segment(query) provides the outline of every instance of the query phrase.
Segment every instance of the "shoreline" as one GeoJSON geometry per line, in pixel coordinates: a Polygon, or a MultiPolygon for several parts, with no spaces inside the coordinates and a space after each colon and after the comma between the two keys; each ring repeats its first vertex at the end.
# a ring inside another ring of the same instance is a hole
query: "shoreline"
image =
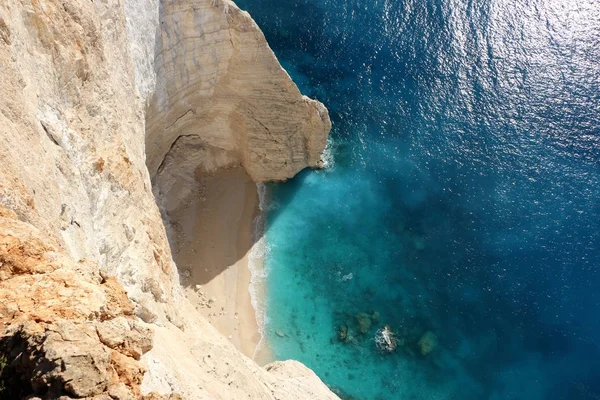
{"type": "Polygon", "coordinates": [[[252,223],[251,236],[253,244],[249,252],[248,257],[247,268],[250,274],[250,279],[248,283],[248,288],[257,326],[260,336],[260,340],[255,346],[254,351],[251,357],[258,365],[263,366],[275,360],[268,344],[264,330],[265,326],[266,312],[265,308],[266,294],[266,273],[264,267],[264,258],[266,254],[265,233],[266,189],[264,184],[256,184],[257,195],[259,200],[252,223]]]}
{"type": "Polygon", "coordinates": [[[194,178],[199,185],[191,201],[182,202],[169,214],[174,233],[173,254],[179,269],[182,286],[187,298],[208,321],[241,352],[262,366],[273,361],[271,353],[263,338],[262,330],[264,303],[264,278],[263,267],[264,245],[263,230],[264,226],[258,187],[241,167],[222,169],[210,173],[196,171],[194,178]]]}
{"type": "MultiPolygon", "coordinates": [[[[263,184],[254,184],[254,188],[258,201],[254,206],[254,211],[252,216],[249,231],[244,224],[240,229],[240,234],[249,238],[252,244],[245,257],[243,265],[238,266],[243,272],[244,279],[240,283],[240,295],[247,293],[250,306],[246,313],[252,321],[250,325],[255,330],[259,338],[258,342],[252,342],[252,354],[246,352],[236,345],[244,354],[253,360],[261,367],[275,361],[264,332],[265,323],[266,273],[264,269],[265,245],[265,221],[264,217],[265,207],[265,188],[263,184]]],[[[244,304],[247,309],[247,300],[244,304]]],[[[250,329],[249,325],[245,329],[250,329]]]]}

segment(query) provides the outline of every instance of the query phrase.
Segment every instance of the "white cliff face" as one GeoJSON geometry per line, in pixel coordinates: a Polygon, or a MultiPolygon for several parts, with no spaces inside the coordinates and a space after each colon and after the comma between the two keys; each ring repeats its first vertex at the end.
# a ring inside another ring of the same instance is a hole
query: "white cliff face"
{"type": "Polygon", "coordinates": [[[282,69],[259,28],[249,15],[227,0],[171,0],[162,2],[160,14],[160,30],[157,42],[155,66],[157,77],[157,86],[146,115],[146,137],[147,163],[151,176],[155,175],[171,146],[180,136],[197,136],[206,146],[228,155],[222,163],[242,165],[255,182],[288,179],[304,168],[318,166],[331,125],[326,108],[320,103],[302,95],[286,72],[282,69]]]}
{"type": "Polygon", "coordinates": [[[0,156],[2,160],[0,175],[0,203],[16,212],[20,219],[31,223],[59,241],[75,260],[90,259],[96,261],[103,275],[117,277],[141,309],[146,308],[158,318],[176,320],[175,312],[169,301],[177,287],[176,270],[171,260],[167,242],[156,205],[150,191],[150,180],[145,164],[144,133],[144,108],[137,95],[132,61],[128,52],[124,13],[119,1],[96,2],[89,4],[85,1],[32,1],[4,1],[0,6],[0,18],[4,21],[6,40],[0,40],[2,63],[0,86],[0,156]]]}
{"type": "Polygon", "coordinates": [[[143,103],[145,103],[154,91],[156,83],[156,75],[154,71],[155,47],[159,24],[159,0],[124,0],[123,7],[126,23],[126,31],[127,35],[129,52],[133,65],[136,87],[143,103]]]}
{"type": "MultiPolygon", "coordinates": [[[[43,295],[49,303],[62,281],[45,276],[57,269],[43,267],[60,255],[62,269],[79,286],[100,285],[101,278],[116,277],[133,303],[133,315],[126,315],[155,331],[154,348],[140,359],[148,368],[140,392],[179,393],[185,398],[315,399],[335,397],[310,370],[298,363],[279,363],[268,372],[240,354],[199,315],[182,294],[161,217],[152,192],[151,180],[177,138],[191,134],[204,144],[208,157],[199,161],[207,170],[227,165],[243,165],[255,181],[287,179],[304,167],[317,165],[330,125],[326,110],[320,103],[303,97],[275,58],[253,20],[231,3],[197,0],[178,1],[132,0],[4,0],[0,8],[0,224],[17,224],[3,218],[6,213],[26,226],[18,232],[36,231],[36,241],[42,243],[44,257],[32,257],[27,248],[29,234],[0,229],[0,341],[24,323],[36,319],[26,307],[4,308],[7,292],[15,302],[22,274],[32,275],[30,286],[51,278],[57,289],[32,291],[31,296],[43,295]],[[16,236],[27,260],[34,260],[35,268],[18,269],[21,258],[14,258],[16,236]],[[11,274],[4,272],[11,258],[11,274]]],[[[47,319],[35,335],[43,335],[70,320],[69,312],[47,319]]],[[[75,324],[96,344],[96,337],[86,329],[87,314],[79,313],[75,324]]],[[[103,290],[90,289],[85,296],[98,299],[103,290]]],[[[94,311],[94,320],[112,319],[94,311]]],[[[137,379],[131,392],[140,395],[137,379]]],[[[98,344],[105,355],[112,351],[98,344]]],[[[110,296],[101,300],[110,306],[110,296]]]]}

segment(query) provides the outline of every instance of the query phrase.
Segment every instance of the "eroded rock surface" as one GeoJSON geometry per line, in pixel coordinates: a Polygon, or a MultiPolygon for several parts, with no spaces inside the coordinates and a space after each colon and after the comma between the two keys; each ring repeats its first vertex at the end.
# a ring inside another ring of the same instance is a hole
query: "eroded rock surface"
{"type": "Polygon", "coordinates": [[[279,64],[259,28],[249,15],[227,0],[175,0],[162,3],[160,22],[155,68],[157,76],[157,88],[151,100],[147,115],[148,170],[154,176],[172,145],[182,136],[197,136],[206,148],[227,155],[214,162],[213,168],[242,164],[255,182],[288,179],[305,167],[318,167],[331,125],[327,110],[321,103],[303,96],[286,72],[279,64]]]}
{"type": "Polygon", "coordinates": [[[102,279],[97,266],[90,262],[76,262],[45,238],[43,234],[30,224],[17,220],[15,215],[4,212],[5,217],[0,218],[0,352],[6,362],[0,377],[4,385],[4,398],[23,398],[33,395],[45,399],[64,398],[90,398],[96,396],[117,399],[141,398],[140,386],[146,369],[138,358],[152,348],[152,330],[134,319],[134,308],[121,285],[114,278],[102,279]]]}

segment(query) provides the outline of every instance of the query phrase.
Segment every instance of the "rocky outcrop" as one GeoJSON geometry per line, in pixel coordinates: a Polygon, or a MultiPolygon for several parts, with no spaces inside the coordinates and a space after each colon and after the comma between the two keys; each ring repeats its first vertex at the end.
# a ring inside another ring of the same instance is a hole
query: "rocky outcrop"
{"type": "Polygon", "coordinates": [[[141,398],[140,386],[146,369],[140,361],[141,355],[152,348],[152,330],[134,318],[132,305],[121,285],[114,278],[104,279],[100,276],[98,267],[90,262],[76,263],[31,225],[17,220],[15,215],[2,208],[4,216],[0,218],[0,353],[5,361],[0,378],[4,387],[0,397],[14,399],[32,396],[46,399],[61,398],[84,398],[104,395],[114,399],[141,398]]]}
{"type": "Polygon", "coordinates": [[[162,1],[160,6],[153,0],[7,0],[0,3],[0,263],[0,353],[8,360],[0,379],[11,384],[17,396],[111,399],[175,396],[192,399],[216,398],[291,399],[336,398],[311,371],[296,363],[281,363],[269,372],[243,356],[213,329],[184,298],[150,180],[179,136],[195,136],[209,155],[202,164],[217,167],[230,164],[243,165],[255,181],[286,179],[305,166],[317,166],[329,126],[326,110],[321,104],[303,97],[277,62],[252,19],[232,4],[208,1],[162,1]]]}
{"type": "Polygon", "coordinates": [[[249,15],[227,0],[174,0],[164,2],[160,14],[160,31],[158,35],[155,64],[157,85],[147,113],[147,163],[151,176],[155,175],[172,145],[182,136],[196,136],[208,151],[219,155],[208,159],[212,168],[241,164],[255,182],[288,179],[307,166],[316,167],[321,163],[321,157],[331,125],[326,108],[320,103],[303,96],[286,72],[279,64],[259,28],[249,15]]]}

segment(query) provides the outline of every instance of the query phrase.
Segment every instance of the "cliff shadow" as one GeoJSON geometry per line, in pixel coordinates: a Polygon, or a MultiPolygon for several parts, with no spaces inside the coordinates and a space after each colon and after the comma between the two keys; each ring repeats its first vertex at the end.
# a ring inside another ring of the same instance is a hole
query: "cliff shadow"
{"type": "Polygon", "coordinates": [[[249,252],[256,241],[260,239],[262,232],[253,230],[253,223],[259,212],[259,202],[256,184],[250,178],[244,168],[233,162],[234,157],[222,150],[211,148],[194,136],[179,138],[168,153],[153,180],[153,191],[161,212],[174,259],[177,265],[182,286],[192,288],[198,285],[206,285],[231,267],[245,268],[248,258],[249,252]]]}

